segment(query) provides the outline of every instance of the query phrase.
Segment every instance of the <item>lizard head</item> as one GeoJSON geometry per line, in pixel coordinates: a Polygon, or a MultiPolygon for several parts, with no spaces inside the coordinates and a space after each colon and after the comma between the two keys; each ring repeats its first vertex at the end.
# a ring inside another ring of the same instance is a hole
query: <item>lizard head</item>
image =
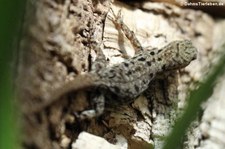
{"type": "Polygon", "coordinates": [[[164,47],[165,51],[163,57],[167,60],[165,63],[164,67],[166,70],[170,70],[182,68],[188,65],[189,63],[197,58],[197,53],[198,53],[196,48],[195,48],[190,40],[183,40],[181,41],[174,41],[172,42],[168,45],[164,47]]]}

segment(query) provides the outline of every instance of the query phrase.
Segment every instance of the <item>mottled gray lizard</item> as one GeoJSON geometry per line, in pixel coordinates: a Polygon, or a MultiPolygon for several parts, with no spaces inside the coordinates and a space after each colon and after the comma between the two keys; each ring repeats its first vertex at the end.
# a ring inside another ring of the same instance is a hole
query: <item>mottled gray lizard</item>
{"type": "Polygon", "coordinates": [[[115,65],[111,67],[106,67],[100,63],[97,63],[93,66],[97,68],[97,72],[95,68],[90,72],[83,75],[79,75],[73,80],[56,89],[46,97],[49,100],[53,101],[59,98],[63,95],[71,91],[86,89],[90,89],[97,94],[93,101],[96,107],[96,110],[89,110],[82,112],[80,116],[81,118],[98,116],[103,112],[105,104],[107,105],[114,106],[131,103],[134,99],[144,92],[148,87],[150,83],[158,73],[169,71],[182,68],[188,65],[192,60],[196,59],[197,55],[197,49],[193,46],[192,42],[188,40],[174,41],[170,43],[164,47],[160,49],[144,50],[136,38],[134,34],[123,22],[119,13],[117,16],[114,13],[115,19],[111,19],[117,28],[122,30],[126,36],[131,42],[136,50],[138,51],[134,57],[127,59],[123,62],[115,65]]]}

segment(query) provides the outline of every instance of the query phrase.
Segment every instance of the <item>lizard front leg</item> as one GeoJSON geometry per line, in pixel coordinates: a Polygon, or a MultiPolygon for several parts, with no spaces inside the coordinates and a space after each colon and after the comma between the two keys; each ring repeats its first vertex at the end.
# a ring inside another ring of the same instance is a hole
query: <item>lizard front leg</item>
{"type": "MultiPolygon", "coordinates": [[[[112,10],[113,16],[113,18],[110,18],[111,20],[115,25],[116,29],[121,30],[123,31],[125,36],[129,39],[135,50],[135,52],[139,51],[143,51],[143,49],[140,43],[136,37],[133,31],[131,31],[127,25],[122,21],[121,11],[120,10],[116,16],[112,10]]],[[[94,103],[94,109],[88,110],[82,112],[79,117],[82,119],[89,119],[100,115],[103,113],[105,105],[105,98],[103,94],[98,94],[100,95],[96,95],[92,100],[93,105],[94,103]]],[[[91,71],[98,74],[99,73],[100,73],[102,69],[106,68],[107,62],[106,64],[106,59],[102,51],[100,44],[95,47],[96,53],[97,51],[97,57],[91,68],[93,69],[91,71]]]]}
{"type": "Polygon", "coordinates": [[[132,45],[135,51],[135,52],[142,51],[143,51],[143,48],[141,44],[134,33],[123,21],[121,13],[121,10],[118,11],[117,16],[112,9],[110,9],[112,13],[113,17],[113,18],[110,16],[107,17],[114,23],[114,24],[117,30],[122,30],[125,36],[128,38],[132,45]]]}

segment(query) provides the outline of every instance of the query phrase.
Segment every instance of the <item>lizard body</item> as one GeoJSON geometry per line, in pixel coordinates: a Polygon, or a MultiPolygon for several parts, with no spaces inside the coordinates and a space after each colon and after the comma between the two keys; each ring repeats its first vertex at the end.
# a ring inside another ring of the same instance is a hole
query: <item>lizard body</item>
{"type": "MultiPolygon", "coordinates": [[[[92,110],[83,111],[81,115],[82,118],[89,117],[93,117],[99,115],[103,112],[105,104],[115,106],[132,102],[133,100],[147,89],[150,83],[158,73],[182,68],[188,65],[192,60],[196,59],[197,55],[197,49],[193,45],[191,41],[187,40],[174,41],[170,43],[164,47],[160,49],[144,50],[132,31],[123,23],[119,13],[117,17],[114,13],[115,20],[112,19],[113,22],[118,29],[122,29],[125,35],[131,42],[135,50],[138,51],[134,57],[127,59],[123,62],[115,65],[111,67],[106,67],[103,65],[99,64],[99,66],[104,68],[93,70],[88,73],[83,75],[79,75],[73,80],[63,85],[49,94],[43,98],[49,99],[47,101],[53,102],[61,96],[69,92],[84,89],[93,88],[96,93],[101,93],[92,100],[96,103],[96,111],[92,110]],[[105,101],[105,97],[107,98],[105,101]]],[[[46,102],[46,106],[50,105],[46,102]]]]}
{"type": "Polygon", "coordinates": [[[64,84],[64,85],[54,91],[49,98],[54,99],[58,98],[68,92],[93,87],[97,88],[107,96],[109,93],[114,95],[119,98],[108,99],[105,103],[110,102],[110,104],[123,104],[131,102],[148,88],[148,86],[152,79],[159,73],[164,71],[168,71],[182,68],[188,65],[191,61],[195,59],[197,55],[197,49],[192,45],[191,41],[187,40],[181,41],[175,41],[160,49],[149,50],[143,51],[139,51],[134,57],[130,58],[119,64],[107,68],[103,68],[97,72],[93,71],[89,73],[82,75],[77,76],[74,80],[64,84]]]}

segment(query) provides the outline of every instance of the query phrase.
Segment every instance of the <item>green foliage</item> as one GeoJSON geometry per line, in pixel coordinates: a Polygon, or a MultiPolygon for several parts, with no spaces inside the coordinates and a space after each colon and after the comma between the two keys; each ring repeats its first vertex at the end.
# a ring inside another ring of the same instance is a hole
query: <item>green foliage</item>
{"type": "MultiPolygon", "coordinates": [[[[169,137],[167,139],[163,148],[164,149],[174,149],[179,148],[180,145],[181,147],[182,139],[184,136],[186,131],[190,125],[192,121],[194,121],[198,114],[201,110],[201,104],[209,98],[212,94],[214,87],[216,81],[220,75],[224,73],[225,59],[225,52],[224,52],[221,57],[218,63],[218,64],[213,67],[211,72],[204,82],[201,84],[197,90],[191,92],[189,98],[187,99],[188,103],[181,117],[177,121],[174,126],[174,128],[171,133],[169,137]]],[[[222,47],[223,48],[218,51],[225,51],[225,43],[222,47]]]]}
{"type": "MultiPolygon", "coordinates": [[[[1,70],[0,79],[0,149],[19,149],[18,140],[19,136],[17,127],[18,128],[15,115],[16,111],[14,111],[13,100],[14,100],[13,87],[13,74],[12,59],[16,52],[18,38],[19,32],[23,18],[22,18],[26,1],[27,0],[16,0],[12,1],[6,0],[1,0],[0,3],[0,72],[1,70]]],[[[191,92],[190,96],[188,100],[189,102],[181,118],[177,120],[177,121],[171,134],[168,138],[165,144],[164,149],[173,149],[178,148],[185,133],[185,132],[191,123],[196,117],[198,112],[201,110],[200,104],[205,101],[211,96],[214,86],[215,82],[220,74],[224,72],[225,58],[224,54],[219,62],[215,67],[212,72],[207,78],[205,82],[201,84],[198,90],[191,92]]]]}
{"type": "Polygon", "coordinates": [[[12,59],[16,52],[18,36],[24,8],[25,4],[25,0],[17,0],[11,1],[5,0],[1,0],[0,3],[0,73],[1,71],[0,78],[0,134],[0,149],[19,149],[18,142],[18,128],[16,124],[16,118],[14,114],[15,113],[13,103],[12,105],[14,99],[13,90],[13,63],[12,59]]]}

